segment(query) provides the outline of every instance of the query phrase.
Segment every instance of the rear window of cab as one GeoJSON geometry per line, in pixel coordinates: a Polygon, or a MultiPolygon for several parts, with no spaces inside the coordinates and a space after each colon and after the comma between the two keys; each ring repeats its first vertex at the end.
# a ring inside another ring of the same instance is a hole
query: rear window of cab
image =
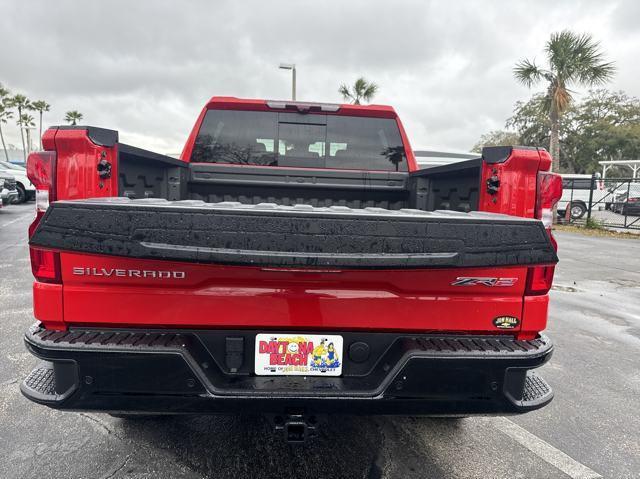
{"type": "Polygon", "coordinates": [[[221,110],[208,110],[195,141],[191,162],[293,167],[395,171],[407,171],[407,161],[398,126],[395,119],[299,113],[221,110]]]}

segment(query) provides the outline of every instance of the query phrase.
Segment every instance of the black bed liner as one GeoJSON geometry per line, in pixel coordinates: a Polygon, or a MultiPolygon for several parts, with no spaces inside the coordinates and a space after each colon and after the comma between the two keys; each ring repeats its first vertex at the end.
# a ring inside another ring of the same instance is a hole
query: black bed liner
{"type": "Polygon", "coordinates": [[[30,241],[31,246],[93,254],[102,254],[138,258],[224,264],[296,267],[379,268],[484,267],[557,263],[557,257],[542,223],[538,220],[481,212],[463,213],[450,211],[388,210],[379,208],[315,207],[308,205],[283,206],[274,204],[208,203],[192,200],[172,202],[160,199],[103,198],[53,202],[30,241]]]}

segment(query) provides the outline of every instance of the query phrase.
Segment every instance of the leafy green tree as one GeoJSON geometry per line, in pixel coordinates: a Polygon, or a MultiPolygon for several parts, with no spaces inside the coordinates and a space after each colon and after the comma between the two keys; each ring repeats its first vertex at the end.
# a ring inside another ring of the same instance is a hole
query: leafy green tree
{"type": "Polygon", "coordinates": [[[506,120],[505,126],[509,129],[513,129],[518,133],[521,145],[528,146],[542,146],[549,150],[550,136],[550,121],[544,105],[545,103],[545,94],[536,94],[531,99],[526,102],[520,101],[515,104],[513,116],[506,120]]]}
{"type": "Polygon", "coordinates": [[[361,77],[355,81],[354,85],[350,87],[345,84],[341,84],[339,88],[339,92],[343,97],[345,101],[348,101],[356,105],[360,105],[362,101],[369,103],[378,91],[379,89],[378,85],[373,82],[369,82],[365,78],[361,77]]]}
{"type": "Polygon", "coordinates": [[[560,154],[560,128],[562,117],[571,105],[573,99],[571,87],[580,85],[591,86],[603,84],[610,80],[615,71],[614,63],[604,61],[604,56],[599,47],[599,43],[593,40],[592,36],[588,34],[579,34],[569,31],[564,31],[552,34],[545,48],[548,64],[548,68],[541,68],[533,61],[525,59],[516,64],[514,71],[515,78],[529,88],[543,79],[547,84],[547,91],[544,97],[544,110],[548,113],[550,124],[550,151],[553,157],[553,168],[556,172],[559,168],[560,154]]]}
{"type": "Polygon", "coordinates": [[[77,125],[77,122],[81,121],[83,118],[83,114],[75,110],[71,111],[66,112],[65,118],[65,122],[69,123],[71,125],[77,125]]]}
{"type": "MultiPolygon", "coordinates": [[[[612,92],[603,89],[590,91],[582,101],[574,102],[566,111],[563,118],[563,126],[559,140],[563,153],[559,163],[559,171],[579,173],[591,173],[599,170],[598,161],[640,158],[638,147],[640,140],[640,100],[620,92],[612,92]]],[[[543,108],[544,94],[533,95],[529,101],[516,103],[513,116],[506,121],[507,128],[513,129],[519,134],[522,145],[548,147],[550,139],[549,130],[550,120],[543,108]]]]}
{"type": "Polygon", "coordinates": [[[27,155],[25,143],[25,139],[24,132],[22,126],[22,120],[24,112],[32,109],[32,105],[29,99],[25,95],[17,94],[10,98],[9,103],[10,105],[18,110],[17,123],[20,129],[21,138],[23,150],[23,154],[25,163],[26,163],[27,155]]]}
{"type": "Polygon", "coordinates": [[[493,130],[486,134],[482,135],[480,139],[473,147],[471,151],[476,152],[481,152],[483,147],[488,146],[513,146],[521,144],[520,137],[517,132],[502,130],[493,130]]]}
{"type": "Polygon", "coordinates": [[[50,111],[50,105],[43,100],[33,101],[33,109],[39,113],[39,141],[40,149],[42,149],[42,127],[43,113],[50,111]]]}
{"type": "Polygon", "coordinates": [[[9,97],[10,93],[8,89],[4,88],[2,84],[0,84],[0,138],[4,152],[6,160],[9,161],[9,158],[6,146],[2,129],[2,124],[7,124],[8,120],[13,117],[13,113],[10,108],[9,103],[9,97]]]}
{"type": "Polygon", "coordinates": [[[574,107],[570,115],[569,132],[565,139],[567,150],[571,152],[567,159],[567,166],[574,171],[594,171],[599,169],[598,161],[607,160],[613,160],[636,159],[640,158],[640,100],[628,96],[621,92],[611,93],[604,90],[590,92],[588,97],[574,107]]]}

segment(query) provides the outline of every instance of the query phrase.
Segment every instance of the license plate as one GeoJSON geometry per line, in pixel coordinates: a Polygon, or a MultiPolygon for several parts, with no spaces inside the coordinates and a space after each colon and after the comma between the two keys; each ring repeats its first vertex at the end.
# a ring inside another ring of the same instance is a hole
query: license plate
{"type": "Polygon", "coordinates": [[[339,335],[307,334],[273,334],[264,333],[256,335],[255,348],[255,375],[292,375],[315,376],[340,376],[342,371],[343,338],[339,335]]]}

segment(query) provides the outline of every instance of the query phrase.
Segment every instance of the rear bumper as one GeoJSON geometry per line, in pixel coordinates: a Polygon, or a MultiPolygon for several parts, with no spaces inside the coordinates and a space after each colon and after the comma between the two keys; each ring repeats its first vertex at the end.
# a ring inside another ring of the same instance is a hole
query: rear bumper
{"type": "Polygon", "coordinates": [[[531,341],[518,341],[508,337],[422,335],[418,336],[389,333],[343,333],[345,346],[343,377],[262,377],[253,375],[253,358],[255,331],[161,331],[76,329],[64,332],[48,331],[35,324],[25,335],[26,348],[44,361],[22,382],[21,389],[26,398],[58,409],[158,413],[232,413],[243,412],[277,414],[298,411],[313,414],[331,413],[425,415],[515,414],[540,408],[551,401],[553,394],[549,386],[531,370],[543,365],[550,357],[554,346],[545,335],[531,341]],[[356,342],[367,343],[369,354],[357,356],[351,353],[350,346],[356,342]]]}

